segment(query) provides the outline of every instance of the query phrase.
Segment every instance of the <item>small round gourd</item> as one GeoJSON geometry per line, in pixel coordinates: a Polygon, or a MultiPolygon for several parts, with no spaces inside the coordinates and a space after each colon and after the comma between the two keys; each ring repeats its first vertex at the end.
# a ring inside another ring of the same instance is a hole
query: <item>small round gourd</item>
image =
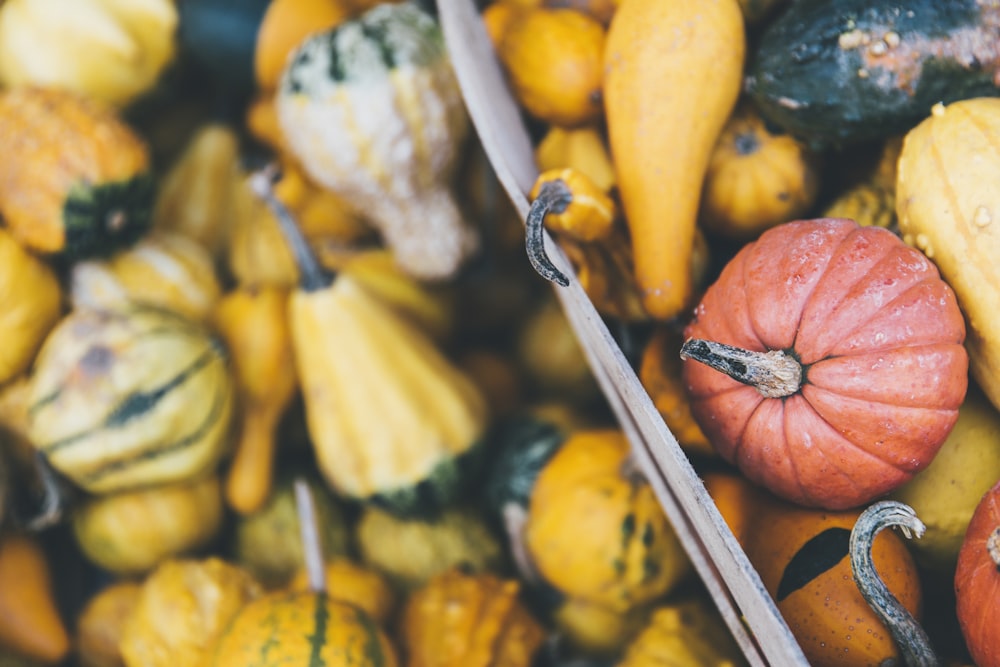
{"type": "Polygon", "coordinates": [[[840,219],[792,221],[771,229],[740,250],[705,294],[685,332],[683,371],[693,415],[721,456],[738,467],[750,479],[794,503],[831,509],[854,508],[898,487],[929,464],[953,426],[967,389],[968,357],[964,347],[965,325],[953,293],[931,262],[887,230],[840,219]]]}
{"type": "Polygon", "coordinates": [[[768,228],[798,218],[813,205],[819,190],[819,158],[807,146],[790,135],[770,130],[753,107],[746,103],[737,109],[724,126],[710,158],[704,184],[699,219],[706,229],[725,237],[745,240],[755,237],[768,228]]]}
{"type": "Polygon", "coordinates": [[[65,317],[47,338],[36,359],[29,389],[28,434],[32,443],[54,467],[90,493],[103,493],[188,479],[211,470],[226,452],[233,401],[232,382],[224,349],[203,327],[170,311],[137,305],[115,310],[75,310],[65,317]]]}
{"type": "Polygon", "coordinates": [[[640,476],[631,460],[628,442],[620,431],[612,429],[593,429],[572,433],[539,473],[532,492],[524,534],[525,543],[532,562],[543,580],[569,596],[596,603],[623,612],[653,600],[667,593],[689,573],[690,564],[678,538],[647,481],[640,476]]]}
{"type": "Polygon", "coordinates": [[[957,605],[956,610],[961,630],[967,646],[976,664],[985,667],[1000,665],[1000,634],[996,631],[1000,624],[1000,481],[985,494],[976,509],[967,529],[964,542],[959,553],[954,579],[954,585],[957,605]]]}
{"type": "Polygon", "coordinates": [[[410,596],[402,613],[402,638],[407,654],[409,667],[466,667],[470,665],[503,665],[507,667],[529,667],[545,638],[545,630],[518,598],[520,583],[514,579],[503,579],[491,574],[468,574],[458,569],[450,569],[432,578],[410,596]]]}
{"type": "Polygon", "coordinates": [[[323,592],[295,591],[271,593],[251,602],[241,609],[218,641],[211,664],[215,667],[240,667],[253,664],[263,667],[318,664],[328,667],[396,667],[398,663],[395,650],[384,631],[361,609],[348,603],[333,599],[323,592]]]}

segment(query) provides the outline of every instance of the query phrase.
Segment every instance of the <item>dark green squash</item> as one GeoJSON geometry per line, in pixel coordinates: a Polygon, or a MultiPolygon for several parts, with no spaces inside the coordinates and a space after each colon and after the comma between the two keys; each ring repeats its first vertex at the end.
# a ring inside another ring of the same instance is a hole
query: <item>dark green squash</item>
{"type": "Polygon", "coordinates": [[[502,520],[505,508],[512,504],[527,510],[532,490],[539,473],[568,435],[561,427],[547,420],[530,415],[518,415],[507,419],[496,425],[489,439],[491,454],[483,490],[483,496],[489,513],[495,520],[502,520]]]}
{"type": "Polygon", "coordinates": [[[796,2],[765,29],[748,72],[746,88],[766,119],[816,146],[839,145],[878,139],[906,131],[929,113],[931,105],[975,97],[1000,95],[1000,6],[974,0],[911,0],[906,3],[884,0],[811,0],[796,2]]]}

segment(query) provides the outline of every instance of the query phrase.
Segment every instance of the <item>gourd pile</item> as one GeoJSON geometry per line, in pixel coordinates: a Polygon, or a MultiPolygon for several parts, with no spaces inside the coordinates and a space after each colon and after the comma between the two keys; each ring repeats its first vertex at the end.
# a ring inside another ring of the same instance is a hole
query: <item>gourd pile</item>
{"type": "Polygon", "coordinates": [[[673,432],[813,665],[1000,664],[1000,339],[996,177],[1000,176],[1000,16],[990,2],[912,0],[908,9],[857,0],[494,0],[480,5],[486,30],[533,136],[540,175],[527,222],[505,201],[469,122],[432,2],[365,0],[7,0],[0,5],[0,598],[0,666],[333,665],[436,667],[656,667],[745,663],[606,405],[549,284],[567,282],[545,253],[544,228],[552,233],[673,432]]]}
{"type": "Polygon", "coordinates": [[[540,173],[531,192],[525,248],[537,273],[559,286],[569,283],[545,249],[546,230],[560,247],[597,310],[609,320],[647,333],[634,357],[639,378],[691,462],[813,665],[1000,664],[1000,539],[1000,386],[998,380],[1000,281],[997,178],[1000,174],[1000,16],[993,5],[965,0],[901,2],[742,0],[679,2],[668,0],[492,0],[479,10],[510,92],[522,111],[540,173]],[[880,533],[869,554],[879,577],[860,570],[870,530],[880,533]]]}
{"type": "Polygon", "coordinates": [[[249,3],[85,0],[68,3],[15,0],[0,5],[0,320],[4,336],[0,361],[0,664],[154,667],[161,665],[523,666],[587,658],[624,666],[654,664],[662,652],[689,665],[742,659],[646,481],[638,474],[554,295],[524,260],[522,223],[503,196],[473,135],[434,13],[415,4],[294,0],[249,3]],[[308,489],[315,540],[303,536],[300,489],[308,489]]]}

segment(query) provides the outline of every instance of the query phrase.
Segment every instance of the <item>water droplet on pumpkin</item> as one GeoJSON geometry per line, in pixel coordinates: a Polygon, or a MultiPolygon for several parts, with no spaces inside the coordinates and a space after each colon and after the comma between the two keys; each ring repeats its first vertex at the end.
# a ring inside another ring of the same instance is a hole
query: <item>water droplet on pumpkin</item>
{"type": "Polygon", "coordinates": [[[979,205],[975,210],[973,218],[973,223],[979,227],[984,227],[990,224],[992,220],[992,215],[990,209],[983,205],[979,205]]]}

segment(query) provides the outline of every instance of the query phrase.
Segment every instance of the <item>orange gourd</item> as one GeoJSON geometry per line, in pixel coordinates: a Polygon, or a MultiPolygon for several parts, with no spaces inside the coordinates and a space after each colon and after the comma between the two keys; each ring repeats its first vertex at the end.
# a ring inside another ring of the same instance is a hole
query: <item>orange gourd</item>
{"type": "Polygon", "coordinates": [[[969,524],[959,556],[954,578],[956,601],[956,610],[963,636],[974,661],[981,667],[994,667],[1000,664],[1000,633],[996,632],[1000,624],[1000,481],[985,494],[977,507],[969,524]]]}
{"type": "Polygon", "coordinates": [[[70,644],[67,630],[56,603],[47,556],[35,538],[21,534],[8,534],[0,538],[0,645],[46,664],[59,662],[69,652],[70,644]]]}
{"type": "Polygon", "coordinates": [[[831,509],[855,508],[897,488],[930,463],[955,423],[967,388],[968,357],[964,348],[965,326],[953,293],[930,261],[887,230],[840,219],[821,219],[785,223],[763,233],[758,240],[743,247],[707,291],[685,333],[683,373],[693,415],[718,452],[753,481],[794,503],[831,509]]]}
{"type": "Polygon", "coordinates": [[[609,27],[604,55],[605,74],[603,90],[610,145],[625,216],[632,235],[636,276],[647,312],[655,318],[668,319],[685,312],[694,296],[691,268],[701,188],[710,157],[718,137],[738,98],[742,81],[745,47],[743,15],[737,0],[622,0],[609,27]]]}
{"type": "MultiPolygon", "coordinates": [[[[813,667],[849,667],[865,665],[899,664],[899,651],[886,627],[864,599],[853,579],[849,555],[850,534],[860,514],[858,510],[835,512],[802,508],[779,500],[732,473],[710,473],[704,477],[706,488],[746,554],[813,667]]],[[[873,542],[872,558],[877,571],[888,588],[912,615],[920,615],[922,592],[916,566],[901,538],[891,531],[883,531],[873,542]]]]}

